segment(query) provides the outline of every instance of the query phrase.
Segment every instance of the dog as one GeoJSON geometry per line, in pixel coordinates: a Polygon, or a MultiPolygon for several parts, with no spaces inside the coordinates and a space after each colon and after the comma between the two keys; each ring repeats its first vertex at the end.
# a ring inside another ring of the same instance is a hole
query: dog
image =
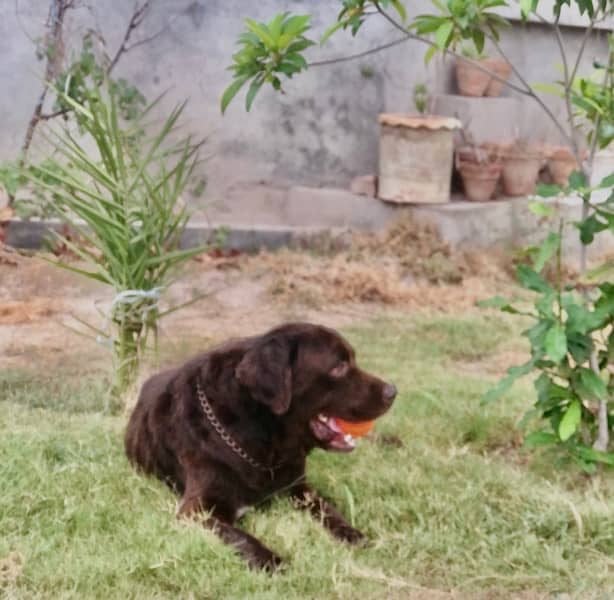
{"type": "Polygon", "coordinates": [[[160,478],[181,496],[177,514],[185,517],[203,512],[207,515],[204,522],[246,559],[250,566],[274,571],[282,560],[258,540],[234,525],[245,510],[281,492],[289,494],[296,506],[310,511],[336,538],[352,544],[362,543],[363,533],[349,525],[337,509],[308,486],[305,479],[306,456],[314,448],[343,452],[352,451],[355,441],[336,427],[335,417],[356,422],[377,419],[389,409],[397,393],[396,387],[357,367],[354,348],[334,330],[309,323],[287,323],[263,335],[234,340],[195,357],[183,366],[154,375],[144,383],[126,430],[125,449],[130,462],[140,471],[160,478]]]}

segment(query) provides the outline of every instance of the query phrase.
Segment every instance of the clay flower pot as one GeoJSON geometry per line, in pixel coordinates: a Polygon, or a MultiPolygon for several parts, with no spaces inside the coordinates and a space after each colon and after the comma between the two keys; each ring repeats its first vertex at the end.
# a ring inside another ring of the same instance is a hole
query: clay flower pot
{"type": "Polygon", "coordinates": [[[542,153],[534,148],[523,150],[517,148],[509,151],[504,158],[503,165],[503,190],[506,196],[524,196],[534,194],[540,169],[542,165],[543,159],[542,153]]]}
{"type": "Polygon", "coordinates": [[[481,70],[474,65],[478,64],[484,66],[484,68],[490,68],[488,64],[488,59],[478,60],[465,60],[457,59],[455,67],[457,84],[461,95],[465,96],[480,97],[484,95],[491,81],[491,76],[487,73],[481,70]]]}
{"type": "Polygon", "coordinates": [[[557,185],[562,186],[567,186],[569,178],[573,171],[580,168],[570,148],[565,146],[560,146],[552,149],[549,156],[548,163],[548,168],[552,177],[553,182],[557,185]]]}
{"type": "Polygon", "coordinates": [[[488,161],[482,163],[478,162],[464,162],[461,160],[457,160],[457,169],[460,173],[463,183],[466,198],[471,201],[481,202],[490,200],[495,193],[502,170],[502,164],[488,161]]]}
{"type": "MultiPolygon", "coordinates": [[[[491,71],[503,79],[507,81],[512,71],[510,64],[506,60],[495,58],[490,58],[485,61],[485,66],[491,71]]],[[[491,97],[497,97],[501,94],[505,83],[494,78],[491,78],[484,95],[491,97]]]]}
{"type": "Polygon", "coordinates": [[[501,164],[503,157],[509,146],[503,146],[499,143],[485,142],[476,145],[463,145],[456,148],[457,168],[459,163],[483,163],[488,162],[501,164]]]}

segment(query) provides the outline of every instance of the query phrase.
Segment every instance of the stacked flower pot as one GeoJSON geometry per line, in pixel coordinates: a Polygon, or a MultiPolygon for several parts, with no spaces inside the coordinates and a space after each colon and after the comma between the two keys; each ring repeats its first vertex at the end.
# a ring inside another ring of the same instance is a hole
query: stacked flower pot
{"type": "MultiPolygon", "coordinates": [[[[541,171],[547,166],[550,173],[550,180],[559,185],[565,185],[571,173],[578,167],[570,148],[564,147],[548,147],[543,144],[533,143],[526,140],[517,139],[512,142],[495,141],[478,145],[465,143],[456,149],[455,166],[462,179],[466,198],[471,201],[486,201],[492,199],[500,192],[505,196],[517,197],[534,194],[541,171]]],[[[492,77],[493,72],[503,80],[507,80],[511,73],[511,66],[504,60],[491,58],[473,59],[460,59],[456,60],[456,78],[459,91],[462,96],[487,98],[499,96],[505,83],[492,77]]]]}

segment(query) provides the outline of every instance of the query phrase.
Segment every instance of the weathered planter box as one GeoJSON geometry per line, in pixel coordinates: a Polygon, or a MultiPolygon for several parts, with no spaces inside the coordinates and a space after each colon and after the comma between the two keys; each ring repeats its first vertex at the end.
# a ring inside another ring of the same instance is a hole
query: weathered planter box
{"type": "Polygon", "coordinates": [[[449,201],[454,149],[454,130],[461,128],[461,123],[456,119],[447,117],[400,114],[383,114],[378,117],[381,126],[379,156],[379,198],[398,203],[410,203],[423,204],[444,203],[449,201]]]}

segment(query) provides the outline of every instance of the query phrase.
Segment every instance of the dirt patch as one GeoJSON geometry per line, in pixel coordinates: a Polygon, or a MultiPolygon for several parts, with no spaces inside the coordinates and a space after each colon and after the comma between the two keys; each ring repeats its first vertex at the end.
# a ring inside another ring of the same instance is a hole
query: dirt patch
{"type": "Polygon", "coordinates": [[[430,225],[417,222],[408,217],[398,221],[382,234],[354,234],[341,249],[324,241],[310,252],[283,251],[274,253],[262,253],[255,257],[236,257],[223,263],[225,269],[234,268],[256,274],[265,270],[271,278],[269,290],[273,298],[281,302],[302,303],[313,308],[332,304],[357,303],[374,303],[413,309],[426,306],[439,310],[458,307],[458,301],[464,306],[486,296],[492,295],[493,286],[510,285],[511,279],[503,267],[504,257],[496,253],[464,252],[453,252],[430,225]]]}
{"type": "MultiPolygon", "coordinates": [[[[431,227],[405,219],[378,235],[359,234],[346,238],[342,246],[326,243],[301,251],[264,252],[255,256],[223,253],[202,256],[188,265],[185,272],[163,295],[162,310],[196,299],[195,303],[162,319],[160,340],[163,353],[172,361],[215,341],[263,331],[283,321],[309,320],[333,327],[341,327],[372,318],[376,310],[456,312],[472,310],[476,301],[498,293],[505,293],[512,284],[496,256],[491,254],[453,253],[431,227]]],[[[78,321],[83,321],[103,329],[114,292],[105,286],[56,267],[43,260],[13,252],[5,253],[6,261],[0,263],[0,355],[4,363],[16,367],[42,363],[51,367],[74,360],[77,365],[108,364],[100,359],[107,351],[93,341],[94,335],[78,321]],[[81,330],[85,338],[67,331],[65,325],[81,330]]]]}
{"type": "Polygon", "coordinates": [[[16,552],[11,552],[5,557],[0,559],[0,590],[3,589],[7,590],[15,585],[24,568],[24,561],[22,555],[16,552]]]}
{"type": "Polygon", "coordinates": [[[513,350],[505,350],[484,358],[477,361],[455,361],[454,366],[455,370],[468,375],[482,376],[486,374],[491,375],[496,379],[504,376],[508,368],[512,366],[524,364],[530,358],[529,351],[513,350]]]}
{"type": "Polygon", "coordinates": [[[22,301],[4,301],[0,300],[0,325],[12,325],[24,323],[31,323],[48,317],[55,313],[59,307],[58,302],[55,300],[41,298],[24,302],[22,301]]]}

